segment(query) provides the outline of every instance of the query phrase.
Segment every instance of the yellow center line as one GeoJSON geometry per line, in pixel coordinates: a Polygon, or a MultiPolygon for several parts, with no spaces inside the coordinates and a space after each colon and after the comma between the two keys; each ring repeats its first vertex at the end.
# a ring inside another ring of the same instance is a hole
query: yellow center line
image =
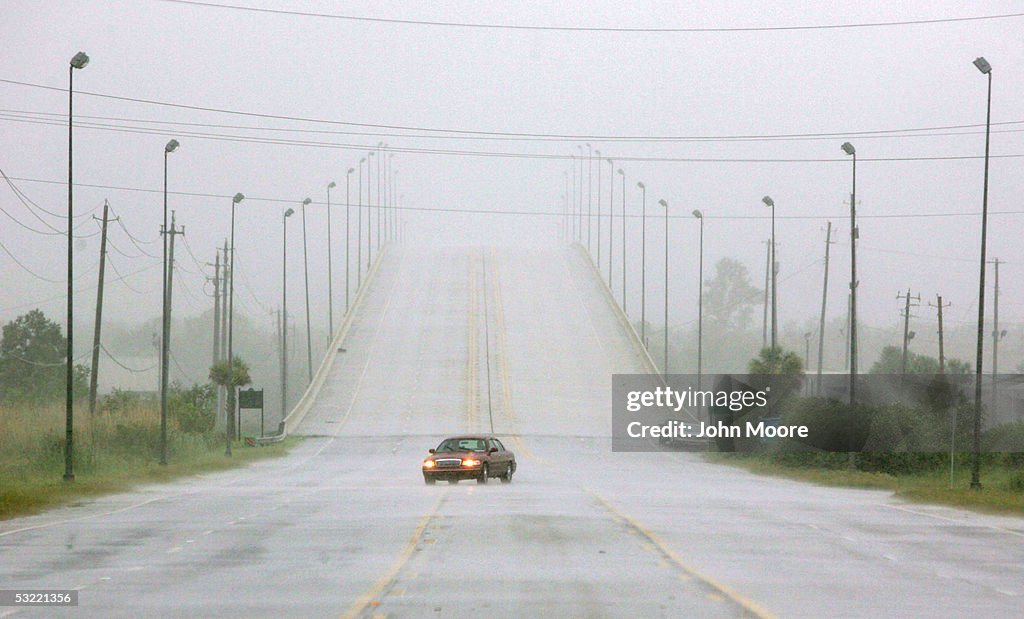
{"type": "Polygon", "coordinates": [[[490,280],[491,284],[494,308],[495,337],[496,341],[495,357],[501,389],[501,408],[505,413],[512,430],[511,441],[526,458],[543,464],[543,459],[532,452],[520,438],[518,420],[514,409],[508,368],[506,344],[506,330],[504,319],[503,303],[496,251],[491,247],[491,258],[488,262],[491,274],[490,280]]]}
{"type": "Polygon", "coordinates": [[[479,357],[478,332],[479,328],[478,317],[479,288],[475,257],[471,255],[468,261],[469,270],[468,320],[467,325],[467,359],[465,375],[466,387],[466,415],[467,431],[472,432],[475,428],[479,395],[478,390],[478,373],[479,357]]]}
{"type": "MultiPolygon", "coordinates": [[[[772,613],[725,584],[701,572],[687,563],[653,531],[627,514],[617,509],[599,494],[588,488],[582,488],[603,506],[614,522],[623,523],[643,538],[642,546],[653,552],[657,551],[663,558],[677,568],[687,579],[694,578],[706,584],[751,614],[762,619],[775,618],[772,613]]],[[[506,336],[500,282],[497,269],[497,260],[493,249],[490,263],[495,311],[494,316],[496,331],[496,356],[499,376],[501,383],[502,407],[516,432],[511,438],[515,445],[528,458],[545,467],[546,462],[527,448],[518,434],[517,421],[512,400],[506,352],[506,336]]]]}
{"type": "Polygon", "coordinates": [[[424,532],[433,518],[437,513],[447,494],[441,495],[426,514],[422,516],[415,530],[397,558],[389,567],[374,583],[371,587],[358,598],[345,613],[341,615],[342,619],[351,619],[360,615],[377,600],[384,591],[391,585],[410,558],[421,540],[424,532]]]}
{"type": "Polygon", "coordinates": [[[630,528],[655,546],[660,553],[677,568],[689,576],[705,583],[730,600],[737,604],[756,617],[763,619],[775,618],[774,614],[729,586],[698,570],[686,562],[653,531],[629,515],[615,507],[601,495],[594,490],[585,489],[591,496],[614,517],[627,524],[630,528]]]}

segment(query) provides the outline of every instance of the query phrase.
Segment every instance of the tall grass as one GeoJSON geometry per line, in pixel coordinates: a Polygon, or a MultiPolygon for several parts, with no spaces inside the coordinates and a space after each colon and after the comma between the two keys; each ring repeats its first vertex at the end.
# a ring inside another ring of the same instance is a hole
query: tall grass
{"type": "Polygon", "coordinates": [[[160,417],[158,405],[149,401],[142,401],[91,416],[85,406],[75,406],[73,463],[76,476],[75,482],[63,482],[65,434],[65,410],[62,403],[39,405],[0,405],[0,519],[31,512],[69,501],[77,497],[127,489],[137,483],[168,480],[181,475],[230,467],[256,458],[282,454],[289,448],[290,442],[261,449],[238,449],[230,460],[224,456],[223,437],[212,433],[190,433],[182,431],[173,417],[168,420],[168,466],[158,465],[160,441],[160,417]]]}

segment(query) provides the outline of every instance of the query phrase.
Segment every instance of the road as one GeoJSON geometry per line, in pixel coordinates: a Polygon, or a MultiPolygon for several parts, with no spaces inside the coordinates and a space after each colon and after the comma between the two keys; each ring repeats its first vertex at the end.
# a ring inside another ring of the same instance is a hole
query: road
{"type": "Polygon", "coordinates": [[[816,487],[706,463],[699,454],[610,452],[611,374],[643,371],[641,360],[604,299],[588,265],[574,251],[468,248],[406,248],[387,252],[316,403],[299,429],[308,438],[286,458],[121,494],[0,523],[0,588],[79,588],[79,609],[0,609],[0,616],[150,617],[163,616],[273,617],[655,616],[1024,616],[1024,521],[903,503],[884,492],[816,487]],[[490,430],[492,425],[520,459],[513,484],[424,485],[418,462],[447,433],[490,430]]]}

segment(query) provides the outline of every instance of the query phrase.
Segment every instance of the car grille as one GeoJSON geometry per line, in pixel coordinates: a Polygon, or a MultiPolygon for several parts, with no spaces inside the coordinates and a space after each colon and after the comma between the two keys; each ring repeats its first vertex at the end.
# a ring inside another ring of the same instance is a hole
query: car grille
{"type": "Polygon", "coordinates": [[[461,464],[461,459],[456,458],[454,459],[439,459],[435,460],[437,468],[458,468],[461,464]]]}

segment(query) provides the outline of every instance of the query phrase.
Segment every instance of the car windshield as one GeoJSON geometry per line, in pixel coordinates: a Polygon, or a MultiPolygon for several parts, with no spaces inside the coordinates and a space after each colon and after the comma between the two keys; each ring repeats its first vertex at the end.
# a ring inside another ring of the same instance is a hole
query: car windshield
{"type": "Polygon", "coordinates": [[[486,440],[482,439],[468,438],[463,438],[459,439],[453,438],[444,440],[435,451],[438,452],[483,452],[487,450],[486,440]]]}

